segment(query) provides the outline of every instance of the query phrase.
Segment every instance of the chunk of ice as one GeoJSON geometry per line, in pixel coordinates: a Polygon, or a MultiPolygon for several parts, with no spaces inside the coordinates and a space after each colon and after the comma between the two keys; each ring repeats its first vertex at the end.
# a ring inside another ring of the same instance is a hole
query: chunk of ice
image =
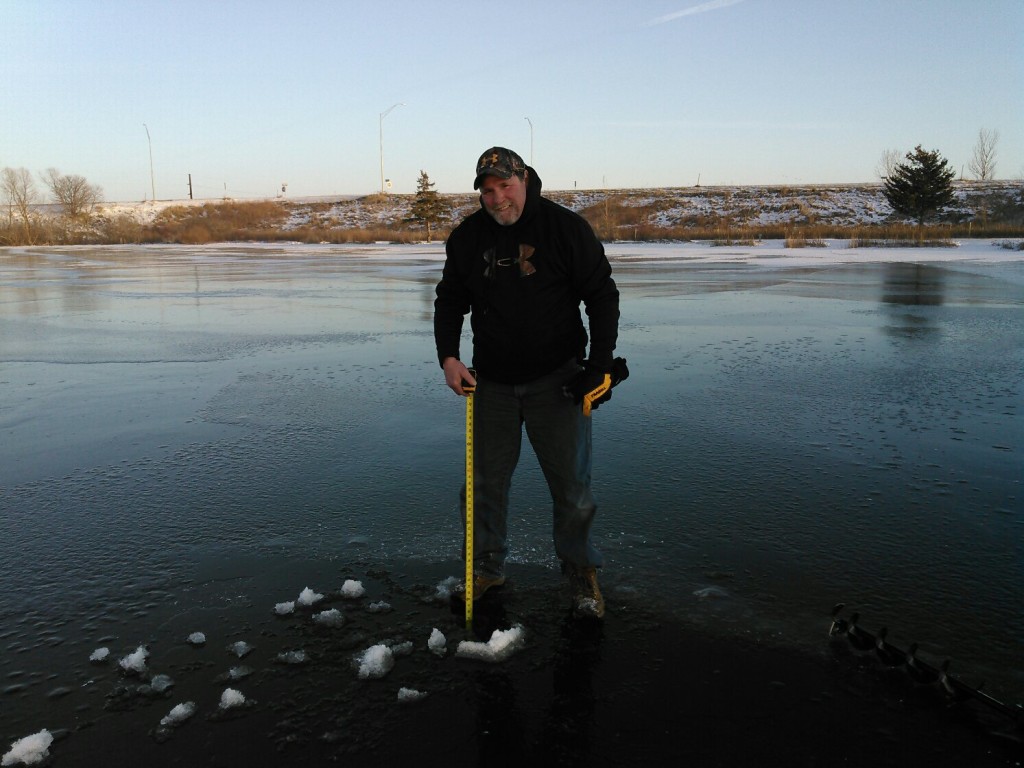
{"type": "Polygon", "coordinates": [[[454,576],[450,576],[437,584],[434,599],[438,601],[448,601],[451,597],[452,591],[459,583],[459,579],[454,576]]]}
{"type": "Polygon", "coordinates": [[[228,651],[236,655],[239,659],[243,658],[249,654],[254,650],[254,647],[244,641],[238,641],[226,647],[228,651]]]}
{"type": "Polygon", "coordinates": [[[383,644],[377,644],[365,650],[355,658],[358,668],[358,676],[363,679],[384,677],[394,666],[394,655],[391,648],[383,644]]]}
{"type": "Polygon", "coordinates": [[[729,597],[729,593],[725,590],[721,588],[712,586],[693,591],[694,596],[700,599],[719,599],[729,597]]]}
{"type": "Polygon", "coordinates": [[[287,601],[285,602],[280,602],[275,604],[274,611],[276,615],[288,615],[294,613],[295,607],[295,601],[287,601]]]}
{"type": "Polygon", "coordinates": [[[446,636],[439,630],[434,627],[428,641],[428,647],[431,652],[438,656],[443,657],[446,653],[446,636]]]}
{"type": "Polygon", "coordinates": [[[227,688],[222,693],[219,705],[221,709],[228,709],[241,706],[246,703],[246,697],[240,691],[231,688],[227,688]]]}
{"type": "Polygon", "coordinates": [[[427,693],[413,689],[403,687],[399,689],[397,697],[399,703],[411,703],[419,701],[423,699],[427,696],[427,693]]]}
{"type": "Polygon", "coordinates": [[[253,669],[245,665],[241,665],[230,668],[227,674],[228,679],[233,680],[241,680],[253,674],[253,669]]]}
{"type": "Polygon", "coordinates": [[[49,755],[48,750],[53,741],[53,736],[46,728],[37,733],[20,739],[12,743],[10,750],[0,760],[0,766],[12,766],[18,764],[31,765],[44,761],[49,755]]]}
{"type": "Polygon", "coordinates": [[[361,597],[365,594],[365,590],[361,582],[359,581],[348,579],[343,584],[340,591],[343,597],[350,598],[357,598],[361,597]]]}
{"type": "Polygon", "coordinates": [[[334,628],[341,627],[344,622],[344,615],[337,609],[330,609],[313,615],[314,622],[323,626],[334,628]]]}
{"type": "Polygon", "coordinates": [[[297,603],[303,606],[310,606],[324,598],[323,594],[314,592],[310,587],[305,587],[301,592],[297,599],[297,603]]]}
{"type": "Polygon", "coordinates": [[[149,687],[154,693],[161,694],[173,687],[175,683],[171,677],[165,674],[157,674],[150,680],[149,687]]]}
{"type": "Polygon", "coordinates": [[[187,639],[188,643],[194,646],[200,646],[206,644],[206,637],[204,633],[196,631],[189,635],[187,639]]]}
{"type": "Polygon", "coordinates": [[[140,673],[146,671],[146,660],[149,654],[148,650],[143,646],[139,646],[136,650],[120,659],[119,665],[125,672],[132,673],[140,673]]]}
{"type": "Polygon", "coordinates": [[[304,650],[299,649],[278,654],[277,660],[282,663],[296,665],[303,664],[308,661],[308,656],[304,650]]]}
{"type": "Polygon", "coordinates": [[[394,656],[407,656],[412,654],[414,647],[412,641],[406,641],[399,643],[393,643],[390,647],[394,656]]]}
{"type": "Polygon", "coordinates": [[[487,643],[471,641],[460,641],[456,653],[456,657],[492,662],[500,662],[506,660],[517,651],[522,648],[525,642],[525,630],[519,623],[507,630],[495,630],[487,643]]]}
{"type": "Polygon", "coordinates": [[[94,650],[89,657],[89,661],[94,662],[101,662],[106,661],[110,652],[108,647],[101,647],[94,650]]]}
{"type": "Polygon", "coordinates": [[[196,704],[192,701],[188,701],[175,705],[166,716],[161,719],[160,725],[166,727],[175,727],[183,723],[194,715],[196,711],[196,704]]]}

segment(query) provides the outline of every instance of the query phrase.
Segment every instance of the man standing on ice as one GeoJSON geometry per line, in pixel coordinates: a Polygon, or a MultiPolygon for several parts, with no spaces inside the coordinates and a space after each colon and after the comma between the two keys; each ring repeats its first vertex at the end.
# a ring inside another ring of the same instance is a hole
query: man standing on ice
{"type": "MultiPolygon", "coordinates": [[[[464,396],[463,381],[474,386],[474,601],[505,582],[509,488],[520,453],[523,424],[545,477],[553,500],[553,533],[555,548],[572,591],[573,609],[577,616],[601,618],[605,609],[595,573],[603,559],[589,536],[596,507],[591,491],[591,416],[588,409],[610,398],[612,385],[628,375],[624,359],[612,360],[618,332],[619,294],[601,243],[583,217],[541,196],[541,179],[516,153],[500,146],[485,151],[477,161],[474,188],[480,191],[481,208],[464,219],[448,238],[443,275],[436,289],[434,324],[436,348],[446,383],[457,395],[464,396]],[[460,358],[460,340],[464,316],[471,311],[474,376],[460,358]],[[580,309],[581,301],[588,314],[590,351],[580,309]]],[[[465,487],[461,507],[465,516],[465,487]]]]}

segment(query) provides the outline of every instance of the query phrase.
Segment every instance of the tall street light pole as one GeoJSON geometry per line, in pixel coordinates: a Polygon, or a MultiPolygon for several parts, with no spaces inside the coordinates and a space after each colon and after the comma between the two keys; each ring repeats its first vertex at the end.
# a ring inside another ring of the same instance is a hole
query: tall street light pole
{"type": "Polygon", "coordinates": [[[533,150],[533,126],[532,122],[529,117],[523,118],[528,122],[530,129],[530,164],[532,167],[534,163],[533,150]]]}
{"type": "Polygon", "coordinates": [[[380,153],[380,167],[381,189],[381,193],[385,194],[384,164],[383,143],[383,120],[391,111],[397,107],[406,105],[403,103],[396,103],[383,112],[379,114],[379,131],[380,153]]]}
{"type": "Polygon", "coordinates": [[[152,200],[155,201],[155,180],[153,172],[153,168],[152,151],[150,134],[148,130],[148,126],[144,123],[144,127],[146,131],[149,149],[149,153],[151,177],[151,184],[152,200]]]}

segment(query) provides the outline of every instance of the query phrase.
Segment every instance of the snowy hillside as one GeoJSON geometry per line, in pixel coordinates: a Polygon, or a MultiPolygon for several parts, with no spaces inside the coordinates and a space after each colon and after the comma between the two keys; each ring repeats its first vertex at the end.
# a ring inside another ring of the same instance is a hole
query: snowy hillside
{"type": "MultiPolygon", "coordinates": [[[[545,191],[544,195],[592,219],[613,216],[616,211],[629,210],[629,220],[657,228],[704,226],[716,222],[727,222],[732,226],[763,226],[783,224],[816,224],[836,226],[854,226],[891,221],[892,211],[884,197],[880,184],[852,184],[846,185],[730,187],[545,191]]],[[[408,218],[414,195],[371,195],[360,197],[347,196],[300,199],[275,198],[289,213],[282,227],[285,231],[315,225],[336,228],[400,226],[408,218]]],[[[1001,212],[1001,218],[1021,219],[1024,206],[1024,182],[961,183],[956,184],[956,207],[947,211],[947,217],[963,221],[977,216],[982,207],[1001,212]]],[[[96,213],[103,218],[126,215],[142,224],[150,224],[159,212],[172,206],[202,206],[219,200],[180,200],[101,204],[96,213]]],[[[452,223],[479,207],[475,193],[441,196],[450,206],[452,223]]]]}

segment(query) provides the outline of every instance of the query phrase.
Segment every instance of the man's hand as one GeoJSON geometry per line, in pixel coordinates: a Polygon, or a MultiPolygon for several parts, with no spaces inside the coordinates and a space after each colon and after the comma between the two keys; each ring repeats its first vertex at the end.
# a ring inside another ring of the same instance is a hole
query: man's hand
{"type": "Polygon", "coordinates": [[[466,396],[467,392],[463,388],[463,382],[468,382],[468,384],[475,386],[477,382],[475,377],[465,365],[458,359],[454,357],[447,357],[443,362],[443,367],[446,383],[458,396],[466,396]]]}
{"type": "Polygon", "coordinates": [[[588,361],[584,361],[584,368],[572,379],[563,388],[564,393],[578,404],[582,402],[584,415],[589,416],[592,410],[612,397],[612,388],[629,376],[629,372],[624,358],[615,358],[611,371],[604,371],[593,365],[588,361]]]}

